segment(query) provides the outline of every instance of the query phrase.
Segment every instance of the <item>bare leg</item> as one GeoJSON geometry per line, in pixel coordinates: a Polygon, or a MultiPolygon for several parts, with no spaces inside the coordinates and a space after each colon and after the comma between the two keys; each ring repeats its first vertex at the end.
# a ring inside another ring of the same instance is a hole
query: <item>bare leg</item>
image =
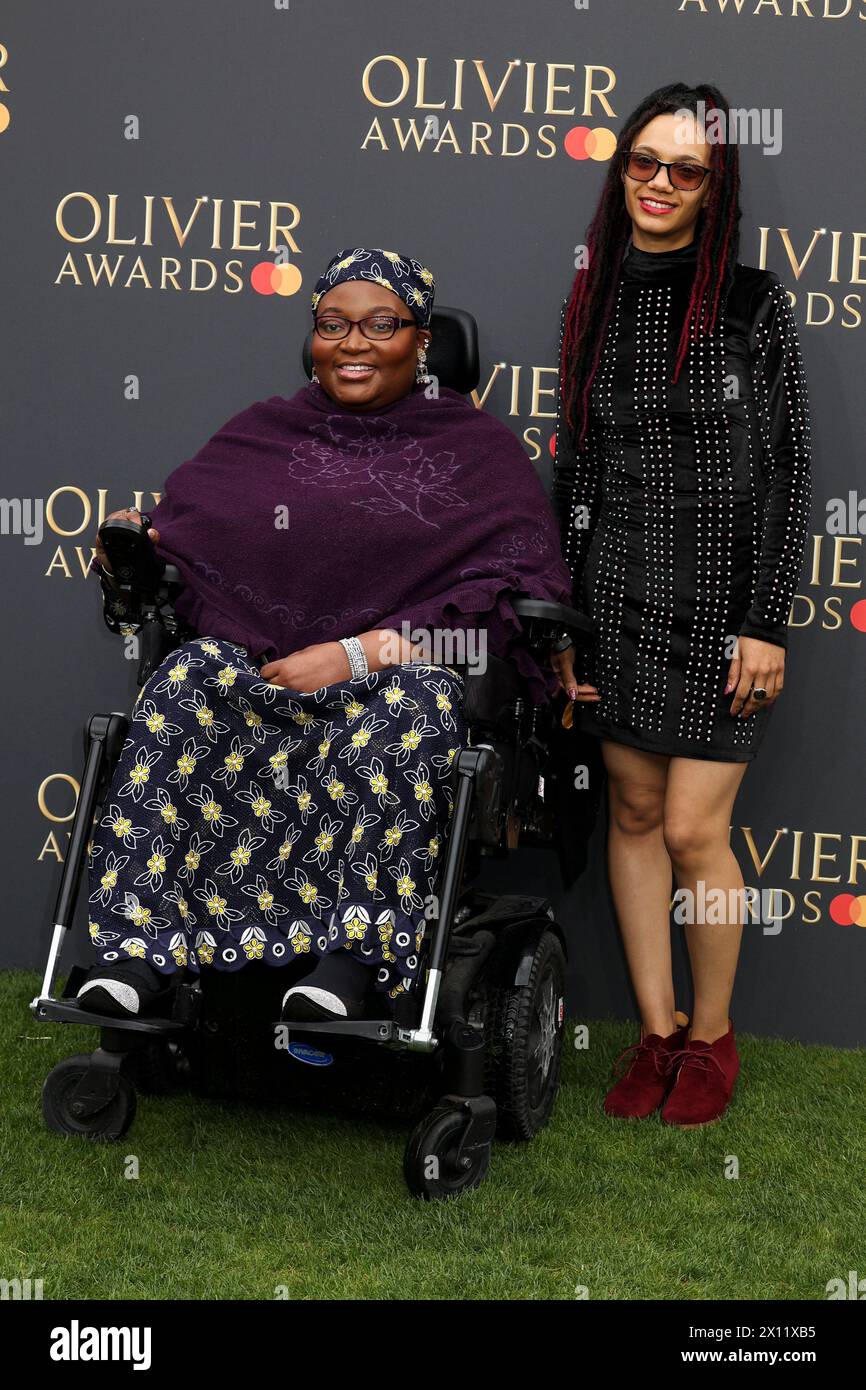
{"type": "Polygon", "coordinates": [[[664,806],[669,758],[603,739],[602,750],[608,777],[609,812],[608,873],[619,925],[644,1032],[668,1036],[676,1028],[670,934],[670,903],[672,887],[672,867],[664,839],[664,806]]]}
{"type": "MultiPolygon", "coordinates": [[[[728,904],[731,890],[743,890],[742,872],[730,846],[730,820],[736,795],[748,764],[730,763],[674,757],[670,761],[664,810],[664,840],[672,863],[678,888],[688,889],[697,898],[699,881],[703,881],[705,893],[721,888],[728,904]]],[[[717,923],[696,921],[685,926],[694,987],[694,1012],[690,1036],[711,1043],[727,1032],[730,1005],[743,928],[739,912],[725,914],[732,919],[717,923]]],[[[742,899],[739,893],[734,901],[738,904],[742,899]]]]}

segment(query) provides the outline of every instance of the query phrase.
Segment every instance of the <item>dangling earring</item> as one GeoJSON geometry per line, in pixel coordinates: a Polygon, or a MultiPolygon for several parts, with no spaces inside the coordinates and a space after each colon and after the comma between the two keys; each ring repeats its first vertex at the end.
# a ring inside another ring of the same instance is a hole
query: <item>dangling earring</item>
{"type": "Polygon", "coordinates": [[[416,384],[429,384],[431,379],[427,370],[426,348],[420,347],[417,353],[416,378],[416,384]]]}
{"type": "Polygon", "coordinates": [[[313,383],[318,383],[319,381],[316,371],[315,366],[313,366],[310,380],[312,384],[313,383]]]}

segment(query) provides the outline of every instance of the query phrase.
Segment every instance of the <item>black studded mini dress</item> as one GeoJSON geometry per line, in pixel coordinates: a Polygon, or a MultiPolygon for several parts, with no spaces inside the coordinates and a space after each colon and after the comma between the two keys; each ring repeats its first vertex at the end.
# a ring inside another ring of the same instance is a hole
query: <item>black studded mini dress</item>
{"type": "Polygon", "coordinates": [[[790,608],[803,563],[811,509],[810,424],[808,398],[797,331],[788,294],[775,274],[738,264],[714,331],[689,346],[676,385],[670,381],[696,267],[697,243],[671,252],[646,252],[629,244],[592,389],[585,447],[576,453],[561,409],[557,430],[552,494],[561,524],[563,552],[574,577],[573,604],[596,619],[596,636],[577,652],[575,675],[598,687],[598,703],[574,705],[582,731],[658,754],[723,761],[748,761],[757,756],[773,706],[745,718],[730,715],[733,693],[723,693],[736,636],[754,637],[786,648],[790,608]]]}

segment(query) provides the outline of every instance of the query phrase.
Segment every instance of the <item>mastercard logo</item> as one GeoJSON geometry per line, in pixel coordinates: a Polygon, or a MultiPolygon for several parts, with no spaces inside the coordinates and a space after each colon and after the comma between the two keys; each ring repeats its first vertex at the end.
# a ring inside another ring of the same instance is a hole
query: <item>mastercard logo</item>
{"type": "Polygon", "coordinates": [[[284,297],[295,295],[302,285],[302,276],[298,267],[292,264],[280,264],[264,261],[256,264],[251,271],[250,282],[253,289],[258,293],[264,295],[276,294],[284,297]]]}
{"type": "Polygon", "coordinates": [[[850,620],[855,629],[861,632],[866,632],[866,600],[860,600],[852,606],[850,614],[850,620]]]}
{"type": "Polygon", "coordinates": [[[566,154],[576,160],[591,159],[600,162],[608,161],[614,154],[616,147],[616,136],[606,128],[591,128],[583,126],[577,126],[570,129],[564,136],[563,145],[566,154]]]}
{"type": "Polygon", "coordinates": [[[840,926],[857,925],[866,928],[866,895],[839,894],[830,901],[829,908],[829,914],[832,920],[840,926]]]}

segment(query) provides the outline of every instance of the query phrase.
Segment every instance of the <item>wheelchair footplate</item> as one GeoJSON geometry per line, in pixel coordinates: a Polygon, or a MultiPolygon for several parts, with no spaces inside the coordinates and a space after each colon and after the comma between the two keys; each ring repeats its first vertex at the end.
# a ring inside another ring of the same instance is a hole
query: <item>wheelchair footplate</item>
{"type": "Polygon", "coordinates": [[[198,1011],[199,988],[195,983],[183,982],[172,990],[167,1002],[171,1012],[164,1016],[154,1015],[124,1017],[94,1012],[81,1007],[76,998],[77,991],[86,973],[80,966],[73,966],[67,978],[64,995],[60,999],[39,997],[32,1001],[30,1008],[35,1018],[41,1021],[69,1022],[105,1028],[125,1030],[161,1036],[185,1031],[194,1024],[198,1011]]]}

